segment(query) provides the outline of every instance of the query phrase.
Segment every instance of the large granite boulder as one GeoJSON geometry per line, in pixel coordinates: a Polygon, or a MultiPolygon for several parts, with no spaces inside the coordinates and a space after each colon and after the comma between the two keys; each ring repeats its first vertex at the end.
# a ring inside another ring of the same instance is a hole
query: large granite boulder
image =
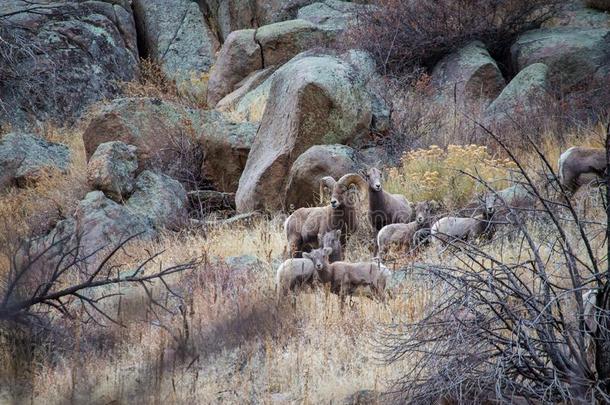
{"type": "Polygon", "coordinates": [[[190,79],[192,74],[200,74],[208,72],[215,60],[215,53],[219,46],[219,42],[212,31],[208,26],[203,14],[197,3],[189,0],[178,0],[170,2],[163,0],[133,0],[133,6],[137,21],[143,47],[141,52],[160,64],[165,74],[181,82],[190,79]]]}
{"type": "Polygon", "coordinates": [[[183,186],[177,181],[163,174],[155,173],[147,170],[141,173],[136,180],[133,193],[127,202],[126,207],[134,214],[158,230],[162,228],[177,229],[183,224],[187,217],[187,206],[188,200],[186,192],[183,186]]]}
{"type": "Polygon", "coordinates": [[[259,130],[249,155],[244,172],[241,177],[236,195],[237,210],[241,212],[256,210],[272,211],[285,208],[285,201],[278,197],[278,191],[284,190],[290,168],[299,155],[315,144],[356,144],[363,141],[369,134],[373,120],[372,96],[366,86],[370,72],[363,60],[351,55],[347,57],[315,52],[306,52],[293,59],[275,72],[259,130]],[[359,60],[359,64],[352,64],[351,60],[359,60]]]}
{"type": "Polygon", "coordinates": [[[323,0],[300,8],[297,14],[297,18],[309,21],[328,30],[336,31],[340,32],[346,29],[350,23],[354,21],[360,13],[365,13],[370,6],[352,2],[336,0],[323,0]]]}
{"type": "Polygon", "coordinates": [[[329,43],[334,36],[331,32],[323,29],[308,21],[302,20],[291,20],[263,26],[256,30],[252,29],[232,32],[228,37],[219,54],[218,61],[212,70],[208,84],[208,104],[214,106],[225,96],[236,89],[236,85],[252,73],[262,68],[281,65],[299,53],[316,46],[323,46],[329,43]]]}
{"type": "Polygon", "coordinates": [[[138,166],[136,154],[136,147],[132,145],[128,145],[120,141],[111,141],[99,145],[95,152],[89,160],[87,167],[87,180],[89,184],[93,189],[102,191],[108,196],[116,201],[122,201],[132,192],[134,180],[135,172],[138,166]]]}
{"type": "Polygon", "coordinates": [[[235,86],[251,73],[263,68],[263,61],[261,49],[259,44],[255,39],[255,34],[256,30],[252,29],[242,30],[231,32],[218,55],[218,59],[211,71],[208,86],[208,104],[213,106],[226,95],[232,92],[235,86]]]}
{"type": "Polygon", "coordinates": [[[0,140],[0,190],[7,186],[15,185],[22,187],[35,183],[42,175],[57,172],[65,174],[69,168],[71,160],[71,154],[69,148],[64,145],[47,141],[32,134],[13,132],[5,135],[0,140]]]}
{"type": "Polygon", "coordinates": [[[78,238],[78,242],[81,248],[81,254],[85,256],[106,248],[112,248],[131,237],[137,237],[145,240],[149,240],[155,237],[156,233],[148,222],[134,213],[124,205],[119,204],[108,198],[100,191],[93,191],[88,193],[84,199],[80,201],[74,214],[75,226],[73,233],[74,238],[78,238]]]}
{"type": "Polygon", "coordinates": [[[610,29],[605,28],[589,29],[568,27],[534,30],[522,34],[511,48],[512,61],[517,72],[534,63],[543,63],[548,66],[551,79],[559,83],[565,88],[571,88],[577,85],[593,80],[606,78],[610,72],[610,29]]]}
{"type": "MultiPolygon", "coordinates": [[[[172,167],[179,162],[181,155],[180,147],[189,142],[196,144],[203,125],[204,115],[199,111],[193,110],[174,103],[152,98],[124,98],[114,100],[94,113],[83,133],[83,138],[87,159],[91,157],[100,144],[111,141],[120,141],[126,144],[137,146],[136,153],[139,165],[138,170],[153,169],[169,172],[172,167]]],[[[202,161],[193,162],[193,171],[197,171],[202,161]]]]}
{"type": "Polygon", "coordinates": [[[0,6],[0,14],[5,15],[0,21],[0,36],[4,39],[0,43],[0,95],[0,122],[8,122],[15,128],[29,128],[37,121],[53,120],[61,124],[72,123],[93,103],[104,99],[113,98],[120,93],[120,82],[132,80],[138,76],[138,57],[134,21],[130,10],[120,5],[97,1],[77,2],[44,2],[33,13],[31,2],[16,0],[5,0],[0,6]]]}
{"type": "Polygon", "coordinates": [[[547,99],[549,87],[549,68],[544,64],[540,63],[536,63],[526,67],[506,86],[502,92],[485,111],[487,122],[499,124],[516,120],[520,116],[527,115],[534,108],[541,105],[542,102],[547,99]]]}
{"type": "Polygon", "coordinates": [[[471,105],[488,104],[499,95],[506,83],[498,66],[481,41],[474,41],[447,56],[435,66],[432,76],[433,83],[438,90],[439,96],[448,101],[453,100],[454,94],[457,98],[456,102],[461,107],[471,105]]]}
{"type": "Polygon", "coordinates": [[[314,145],[298,157],[292,165],[288,177],[285,201],[286,206],[296,209],[301,207],[317,205],[319,201],[315,198],[320,194],[320,180],[326,176],[331,176],[337,180],[345,174],[359,171],[363,166],[363,157],[354,149],[345,145],[314,145]]]}
{"type": "Polygon", "coordinates": [[[249,153],[258,129],[258,124],[249,122],[235,122],[229,119],[226,115],[216,111],[211,111],[207,123],[204,127],[199,141],[204,154],[202,169],[202,177],[207,179],[218,190],[226,192],[236,192],[238,185],[239,179],[245,167],[249,153]]]}
{"type": "Polygon", "coordinates": [[[576,3],[568,4],[557,12],[554,16],[542,24],[542,28],[570,27],[591,28],[610,28],[610,13],[587,7],[577,1],[576,3]]]}

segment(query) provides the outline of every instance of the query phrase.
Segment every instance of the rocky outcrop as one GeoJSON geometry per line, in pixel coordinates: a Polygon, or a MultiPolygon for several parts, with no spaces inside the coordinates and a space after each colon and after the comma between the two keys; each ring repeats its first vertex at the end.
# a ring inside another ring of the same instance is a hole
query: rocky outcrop
{"type": "Polygon", "coordinates": [[[256,42],[260,45],[263,56],[263,66],[279,65],[286,62],[299,53],[316,46],[322,46],[328,43],[332,37],[329,33],[309,21],[297,19],[272,24],[261,27],[257,30],[255,36],[256,42]]]}
{"type": "Polygon", "coordinates": [[[102,191],[108,196],[114,200],[119,202],[126,198],[132,192],[135,172],[138,166],[136,154],[136,147],[119,141],[112,141],[100,144],[90,159],[87,166],[87,180],[89,184],[93,189],[102,191]]]}
{"type": "Polygon", "coordinates": [[[133,193],[127,202],[126,207],[134,214],[140,218],[147,221],[154,229],[160,230],[161,228],[178,229],[180,225],[184,223],[187,217],[187,195],[183,186],[177,181],[163,174],[160,174],[149,171],[144,171],[137,177],[133,193]]]}
{"type": "Polygon", "coordinates": [[[204,154],[203,164],[201,169],[203,177],[208,179],[217,190],[228,192],[236,192],[238,185],[239,179],[245,167],[249,153],[258,129],[258,124],[247,122],[234,122],[228,119],[226,115],[212,110],[208,116],[199,141],[204,154]]]}
{"type": "Polygon", "coordinates": [[[309,21],[325,29],[340,32],[346,29],[351,22],[354,21],[358,14],[366,11],[368,6],[362,4],[351,2],[336,0],[325,0],[311,4],[300,9],[297,14],[297,18],[309,21]]]}
{"type": "Polygon", "coordinates": [[[504,121],[511,121],[522,115],[526,114],[533,108],[540,105],[548,97],[549,77],[549,69],[545,64],[539,63],[535,63],[522,70],[506,87],[493,103],[489,106],[485,112],[488,122],[501,123],[504,121]]]}
{"type": "Polygon", "coordinates": [[[301,20],[290,20],[264,26],[256,30],[245,30],[232,32],[228,37],[219,54],[218,61],[211,72],[208,87],[208,104],[214,106],[225,96],[235,90],[237,84],[254,72],[263,68],[280,65],[286,62],[299,53],[315,46],[322,46],[329,43],[333,35],[328,31],[322,29],[309,21],[301,20]]]}
{"type": "Polygon", "coordinates": [[[133,5],[143,46],[142,53],[160,64],[165,74],[180,81],[188,80],[192,74],[199,74],[207,72],[215,61],[215,53],[219,46],[218,40],[208,26],[203,14],[196,2],[188,0],[178,0],[170,2],[163,0],[134,0],[133,5]]]}
{"type": "Polygon", "coordinates": [[[74,215],[75,225],[72,235],[78,242],[81,248],[81,255],[86,256],[105,248],[111,248],[131,237],[137,236],[141,239],[150,240],[157,234],[146,220],[136,215],[127,208],[106,197],[101,191],[92,191],[79,203],[74,215]]]}
{"type": "MultiPolygon", "coordinates": [[[[250,114],[254,111],[259,111],[255,108],[251,108],[253,103],[246,102],[242,103],[242,100],[250,95],[266,81],[275,70],[274,66],[254,72],[249,75],[235,86],[236,89],[221,99],[216,105],[216,109],[220,111],[227,112],[231,111],[235,112],[239,111],[236,116],[242,120],[259,121],[262,115],[262,111],[258,114],[250,114]],[[237,106],[243,106],[241,109],[237,106]]],[[[270,86],[265,86],[265,88],[270,88],[270,86]]],[[[255,95],[252,100],[256,99],[255,95]]]]}
{"type": "Polygon", "coordinates": [[[33,184],[44,174],[53,174],[53,172],[66,173],[70,165],[71,157],[69,148],[64,145],[47,141],[32,134],[12,132],[4,135],[0,141],[0,190],[7,186],[15,185],[22,187],[33,184]]]}
{"type": "Polygon", "coordinates": [[[230,34],[219,53],[217,62],[211,71],[208,86],[208,104],[212,106],[216,105],[224,96],[232,92],[237,84],[245,78],[252,72],[263,68],[262,52],[259,44],[255,39],[255,29],[244,30],[235,31],[230,34]]]}
{"type": "MultiPolygon", "coordinates": [[[[92,116],[83,134],[83,139],[86,153],[88,160],[100,144],[111,141],[120,141],[127,144],[136,146],[139,166],[138,171],[152,168],[165,172],[181,158],[180,145],[184,146],[184,142],[196,144],[203,125],[204,115],[197,111],[169,102],[151,98],[124,98],[115,100],[104,106],[92,116]]],[[[194,162],[193,170],[199,170],[200,162],[194,162]]]]}
{"type": "Polygon", "coordinates": [[[592,28],[610,28],[610,13],[586,7],[582,4],[577,2],[573,4],[567,5],[560,10],[551,18],[542,24],[542,28],[571,27],[577,27],[589,29],[592,28]]]}
{"type": "Polygon", "coordinates": [[[521,35],[511,49],[512,61],[517,72],[534,63],[543,63],[548,66],[551,79],[559,83],[565,88],[571,88],[586,81],[605,78],[610,72],[610,29],[588,29],[568,27],[534,30],[521,35]]]}
{"type": "Polygon", "coordinates": [[[336,179],[350,172],[356,172],[362,168],[362,157],[353,148],[343,145],[317,145],[310,148],[298,157],[292,165],[288,177],[285,201],[286,206],[296,209],[301,207],[318,205],[319,201],[315,198],[320,192],[320,180],[326,176],[331,176],[336,179]]]}
{"type": "Polygon", "coordinates": [[[0,32],[3,50],[0,60],[0,91],[1,96],[0,122],[9,122],[15,128],[29,128],[37,120],[43,121],[52,120],[64,124],[74,122],[89,105],[103,99],[113,98],[120,93],[120,82],[132,80],[138,76],[138,58],[134,24],[131,11],[120,5],[97,1],[77,2],[46,2],[37,7],[37,12],[30,12],[31,4],[22,1],[6,0],[0,7],[7,16],[0,21],[0,32]]]}
{"type": "Polygon", "coordinates": [[[502,90],[506,83],[498,66],[481,41],[474,41],[441,60],[434,69],[432,76],[433,83],[438,90],[440,97],[447,102],[452,102],[455,94],[457,104],[461,107],[472,105],[489,104],[502,90]]]}
{"type": "Polygon", "coordinates": [[[241,176],[236,196],[237,211],[244,212],[261,209],[271,211],[284,208],[284,202],[276,193],[284,189],[290,168],[299,155],[312,146],[318,144],[356,144],[368,135],[373,120],[372,97],[366,86],[367,75],[359,67],[348,62],[349,58],[314,52],[306,52],[293,59],[274,73],[267,103],[258,133],[251,150],[244,172],[241,176]]]}

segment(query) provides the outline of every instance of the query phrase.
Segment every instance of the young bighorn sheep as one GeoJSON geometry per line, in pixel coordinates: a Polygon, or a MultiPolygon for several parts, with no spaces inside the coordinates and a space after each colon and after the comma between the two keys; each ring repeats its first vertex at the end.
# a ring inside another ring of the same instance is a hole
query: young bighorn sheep
{"type": "Polygon", "coordinates": [[[456,240],[472,240],[484,236],[491,237],[495,229],[495,225],[493,221],[493,217],[495,212],[494,204],[495,200],[492,196],[487,196],[485,202],[485,209],[484,213],[473,218],[453,217],[444,217],[434,223],[431,228],[431,235],[435,244],[445,243],[450,243],[456,240]]]}
{"type": "Polygon", "coordinates": [[[336,182],[332,177],[323,177],[322,182],[332,190],[330,205],[322,207],[299,208],[287,218],[284,224],[284,230],[286,235],[291,256],[299,258],[305,249],[318,246],[318,235],[333,230],[341,230],[340,239],[343,249],[346,244],[348,235],[352,234],[357,228],[356,206],[358,198],[351,190],[353,184],[362,190],[367,185],[361,176],[355,173],[350,173],[343,176],[336,182]]]}
{"type": "Polygon", "coordinates": [[[439,204],[435,201],[425,201],[416,203],[414,208],[415,220],[407,224],[391,224],[384,227],[379,231],[377,238],[377,253],[383,258],[388,252],[391,247],[395,246],[399,248],[401,252],[407,252],[419,244],[418,232],[431,227],[433,220],[433,214],[439,209],[439,204]]]}
{"type": "Polygon", "coordinates": [[[326,234],[319,234],[318,237],[319,242],[319,246],[325,248],[331,248],[332,251],[329,257],[329,262],[331,263],[343,260],[343,251],[340,240],[341,234],[341,230],[334,230],[324,233],[326,234]]]}
{"type": "Polygon", "coordinates": [[[576,147],[572,147],[561,154],[558,162],[559,174],[559,182],[566,191],[570,193],[575,193],[582,185],[594,182],[598,179],[604,177],[606,168],[606,151],[602,148],[576,147]]]}
{"type": "Polygon", "coordinates": [[[324,249],[314,249],[308,256],[313,261],[317,274],[318,280],[323,283],[330,284],[330,291],[340,296],[342,306],[347,295],[351,295],[360,287],[369,287],[372,293],[378,297],[381,301],[385,301],[385,292],[388,281],[391,276],[389,269],[379,262],[368,262],[350,263],[342,261],[329,263],[329,253],[324,249]]]}
{"type": "Polygon", "coordinates": [[[382,173],[377,167],[370,167],[363,175],[368,185],[369,209],[369,217],[373,228],[377,234],[385,225],[396,223],[407,223],[411,221],[413,212],[410,202],[402,195],[398,194],[391,194],[382,189],[382,173]]]}
{"type": "MultiPolygon", "coordinates": [[[[278,267],[276,275],[276,293],[278,302],[290,292],[294,292],[306,286],[312,286],[317,277],[315,262],[310,258],[308,253],[304,253],[302,258],[294,258],[286,260],[278,267]]],[[[321,250],[324,255],[328,255],[332,252],[332,248],[322,248],[321,250]]]]}

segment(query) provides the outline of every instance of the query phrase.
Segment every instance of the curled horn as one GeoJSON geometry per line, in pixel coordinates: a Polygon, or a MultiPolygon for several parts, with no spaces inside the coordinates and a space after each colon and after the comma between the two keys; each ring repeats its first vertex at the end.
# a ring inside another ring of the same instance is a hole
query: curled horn
{"type": "Polygon", "coordinates": [[[321,179],[320,178],[320,183],[321,187],[325,187],[330,189],[331,191],[334,186],[336,182],[334,178],[330,176],[326,176],[321,179]]]}
{"type": "Polygon", "coordinates": [[[362,176],[356,173],[348,173],[341,177],[337,182],[337,184],[340,184],[345,186],[348,187],[353,184],[357,185],[360,189],[361,190],[366,189],[367,185],[367,183],[362,177],[362,176]]]}

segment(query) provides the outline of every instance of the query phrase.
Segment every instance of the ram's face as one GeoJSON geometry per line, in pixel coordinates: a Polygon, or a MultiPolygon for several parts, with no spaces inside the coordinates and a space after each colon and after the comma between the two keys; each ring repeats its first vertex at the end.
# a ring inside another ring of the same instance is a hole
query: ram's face
{"type": "Polygon", "coordinates": [[[337,209],[345,204],[345,200],[349,194],[349,189],[346,185],[336,184],[334,185],[330,203],[333,209],[337,209]]]}
{"type": "Polygon", "coordinates": [[[378,169],[372,166],[366,173],[366,179],[370,189],[374,191],[382,191],[382,181],[383,177],[382,172],[378,169]]]}
{"type": "Polygon", "coordinates": [[[308,253],[303,253],[303,257],[309,259],[313,262],[316,271],[322,271],[325,267],[325,265],[332,250],[331,248],[320,248],[314,249],[308,253]]]}
{"type": "Polygon", "coordinates": [[[415,206],[415,217],[418,224],[423,224],[430,218],[432,211],[431,203],[427,201],[423,201],[425,202],[418,202],[415,206]]]}

